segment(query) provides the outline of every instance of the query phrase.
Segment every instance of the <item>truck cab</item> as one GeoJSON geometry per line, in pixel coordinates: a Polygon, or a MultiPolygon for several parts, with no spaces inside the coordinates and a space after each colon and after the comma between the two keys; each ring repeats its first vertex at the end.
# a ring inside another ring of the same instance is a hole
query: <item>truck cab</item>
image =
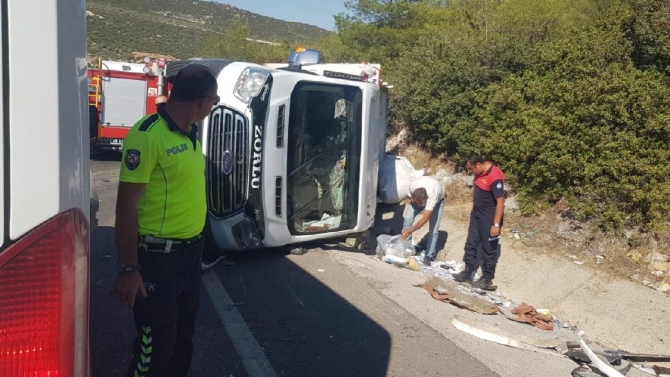
{"type": "Polygon", "coordinates": [[[361,232],[373,225],[377,199],[377,171],[385,147],[388,93],[385,87],[375,82],[356,64],[344,65],[351,73],[330,71],[333,65],[315,63],[285,64],[267,66],[221,59],[202,59],[170,62],[167,68],[167,82],[172,80],[180,68],[187,64],[205,64],[218,78],[220,102],[202,123],[200,135],[206,160],[208,211],[207,230],[218,248],[228,251],[275,247],[361,232]]]}

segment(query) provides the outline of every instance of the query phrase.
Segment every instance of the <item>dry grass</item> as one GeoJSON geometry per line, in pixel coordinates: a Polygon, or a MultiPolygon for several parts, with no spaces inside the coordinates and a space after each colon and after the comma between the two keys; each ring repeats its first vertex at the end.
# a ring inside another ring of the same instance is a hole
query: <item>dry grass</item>
{"type": "MultiPolygon", "coordinates": [[[[646,281],[651,283],[664,282],[664,277],[658,278],[651,274],[649,264],[644,261],[645,257],[653,252],[670,255],[669,243],[656,242],[656,238],[666,239],[670,236],[667,232],[661,235],[637,234],[629,232],[630,237],[615,234],[594,229],[592,224],[569,219],[564,217],[566,208],[564,204],[560,204],[539,215],[530,216],[506,215],[505,226],[508,232],[516,232],[519,238],[518,243],[537,252],[563,256],[572,262],[584,262],[584,265],[606,273],[612,276],[625,277],[638,281],[646,281]],[[631,239],[637,240],[634,244],[631,239]]],[[[665,281],[670,281],[666,273],[665,281]]]]}
{"type": "Polygon", "coordinates": [[[447,198],[446,204],[451,205],[457,205],[467,203],[472,201],[473,193],[473,189],[468,187],[461,181],[457,181],[445,186],[447,198]]]}

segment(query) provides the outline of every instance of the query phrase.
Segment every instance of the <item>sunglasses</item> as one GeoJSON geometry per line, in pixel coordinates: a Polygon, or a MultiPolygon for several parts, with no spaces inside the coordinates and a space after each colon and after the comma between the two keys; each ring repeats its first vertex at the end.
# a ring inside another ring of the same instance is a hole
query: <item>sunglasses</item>
{"type": "Polygon", "coordinates": [[[214,100],[214,105],[218,104],[220,101],[220,97],[218,95],[213,97],[212,96],[205,95],[200,97],[201,98],[209,98],[213,100],[214,100]]]}

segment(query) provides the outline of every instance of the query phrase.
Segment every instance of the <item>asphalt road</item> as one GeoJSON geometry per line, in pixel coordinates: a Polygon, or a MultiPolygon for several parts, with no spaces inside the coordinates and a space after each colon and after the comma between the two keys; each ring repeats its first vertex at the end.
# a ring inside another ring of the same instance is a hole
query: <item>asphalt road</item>
{"type": "MultiPolygon", "coordinates": [[[[316,249],[300,256],[288,255],[282,250],[270,250],[228,255],[220,264],[205,273],[195,337],[196,349],[189,376],[207,377],[272,376],[496,376],[488,368],[379,292],[374,283],[354,274],[328,254],[335,252],[316,249]]],[[[130,345],[134,337],[134,328],[131,311],[119,303],[111,293],[115,273],[114,210],[118,182],[119,156],[114,154],[95,158],[91,164],[100,199],[99,227],[91,236],[91,309],[90,330],[93,377],[124,376],[130,357],[130,345]]]]}

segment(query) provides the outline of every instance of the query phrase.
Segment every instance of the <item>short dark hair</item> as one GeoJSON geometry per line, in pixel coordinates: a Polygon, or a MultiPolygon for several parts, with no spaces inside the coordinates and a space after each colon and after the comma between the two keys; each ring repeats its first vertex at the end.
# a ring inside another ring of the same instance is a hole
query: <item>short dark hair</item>
{"type": "Polygon", "coordinates": [[[480,163],[485,163],[486,161],[486,159],[482,156],[478,154],[474,154],[466,160],[473,166],[480,163]]]}
{"type": "Polygon", "coordinates": [[[422,203],[426,201],[428,197],[426,189],[422,187],[418,188],[412,192],[411,198],[416,202],[422,203]]]}
{"type": "Polygon", "coordinates": [[[189,102],[201,98],[217,88],[217,82],[215,76],[209,68],[201,64],[191,63],[180,69],[175,78],[172,87],[169,100],[180,102],[189,102]]]}

